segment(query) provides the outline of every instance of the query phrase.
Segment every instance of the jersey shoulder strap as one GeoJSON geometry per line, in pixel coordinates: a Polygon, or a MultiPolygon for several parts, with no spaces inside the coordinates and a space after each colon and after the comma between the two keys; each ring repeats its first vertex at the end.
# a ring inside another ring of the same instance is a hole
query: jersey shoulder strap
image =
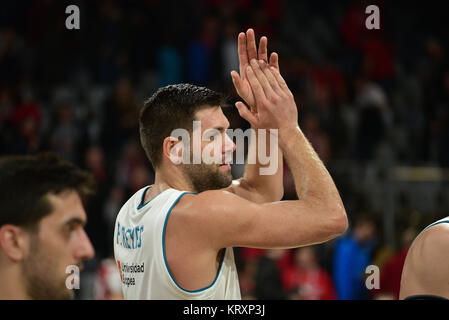
{"type": "Polygon", "coordinates": [[[429,228],[442,223],[449,223],[449,219],[443,219],[445,220],[440,220],[433,223],[426,227],[423,231],[429,228]]]}

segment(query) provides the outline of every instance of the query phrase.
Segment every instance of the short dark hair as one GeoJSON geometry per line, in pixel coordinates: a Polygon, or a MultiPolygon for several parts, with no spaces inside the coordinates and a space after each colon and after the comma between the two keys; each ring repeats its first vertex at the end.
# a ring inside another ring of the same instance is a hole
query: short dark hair
{"type": "Polygon", "coordinates": [[[52,153],[42,153],[37,155],[21,156],[6,156],[0,157],[0,226],[7,224],[11,224],[35,230],[43,217],[51,213],[53,209],[47,197],[50,194],[59,194],[66,191],[72,190],[77,192],[83,200],[95,191],[95,184],[93,176],[89,173],[80,169],[75,165],[64,160],[58,156],[52,153]]]}
{"type": "Polygon", "coordinates": [[[142,146],[147,156],[155,169],[161,164],[163,142],[166,137],[170,136],[171,132],[176,129],[181,128],[191,131],[193,128],[192,123],[196,112],[207,107],[223,105],[224,101],[223,95],[207,88],[189,84],[177,84],[163,87],[158,89],[150,98],[146,100],[140,114],[139,125],[140,123],[140,137],[142,146]]]}

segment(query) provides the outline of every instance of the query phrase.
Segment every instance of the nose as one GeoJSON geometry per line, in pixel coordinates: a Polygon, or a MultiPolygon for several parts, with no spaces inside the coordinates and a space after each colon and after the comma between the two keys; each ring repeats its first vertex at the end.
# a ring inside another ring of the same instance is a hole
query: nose
{"type": "Polygon", "coordinates": [[[84,230],[81,230],[80,234],[79,243],[77,247],[76,255],[78,260],[88,260],[93,258],[95,254],[95,250],[89,238],[84,230]]]}
{"type": "Polygon", "coordinates": [[[230,152],[234,152],[236,150],[236,146],[235,144],[229,136],[225,133],[225,137],[224,141],[223,152],[225,154],[230,152]]]}

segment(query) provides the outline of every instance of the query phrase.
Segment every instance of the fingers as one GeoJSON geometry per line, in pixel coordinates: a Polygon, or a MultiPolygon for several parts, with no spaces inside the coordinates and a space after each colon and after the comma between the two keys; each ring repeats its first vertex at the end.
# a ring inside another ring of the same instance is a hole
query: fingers
{"type": "Polygon", "coordinates": [[[258,120],[254,114],[250,112],[250,110],[241,102],[239,101],[235,103],[235,104],[241,117],[248,121],[249,123],[253,125],[257,124],[258,120]]]}
{"type": "Polygon", "coordinates": [[[284,93],[288,95],[292,95],[292,94],[285,81],[281,75],[280,76],[279,70],[274,67],[270,66],[270,69],[274,75],[280,87],[284,93]]]}
{"type": "Polygon", "coordinates": [[[250,62],[252,69],[265,94],[266,98],[271,98],[274,94],[274,92],[267,78],[264,73],[260,67],[259,62],[260,64],[264,64],[266,63],[262,60],[258,60],[260,61],[258,62],[254,59],[250,61],[250,62]]]}
{"type": "MultiPolygon", "coordinates": [[[[248,66],[246,70],[247,77],[254,95],[256,102],[261,103],[264,101],[266,101],[266,97],[263,89],[251,66],[248,66]]],[[[254,59],[251,61],[255,61],[254,59]]]]}
{"type": "Polygon", "coordinates": [[[279,70],[279,58],[277,53],[273,52],[274,53],[271,53],[269,62],[270,66],[272,66],[279,70]]]}
{"type": "MultiPolygon", "coordinates": [[[[256,46],[255,35],[255,31],[251,28],[247,30],[246,34],[242,32],[238,34],[238,50],[239,60],[240,66],[244,66],[252,59],[261,59],[268,63],[268,55],[267,44],[268,40],[266,36],[261,37],[259,41],[259,45],[258,50],[256,46]]],[[[277,54],[273,53],[270,58],[270,64],[278,68],[278,58],[277,54]]],[[[241,75],[243,70],[239,70],[241,75]]]]}
{"type": "Polygon", "coordinates": [[[234,86],[236,89],[237,93],[241,96],[242,92],[242,81],[239,75],[236,71],[231,71],[231,76],[234,86]]]}
{"type": "Polygon", "coordinates": [[[243,77],[245,73],[243,69],[245,65],[249,63],[247,52],[247,47],[246,42],[247,42],[245,33],[241,32],[238,36],[238,52],[240,69],[240,73],[243,77]]]}
{"type": "Polygon", "coordinates": [[[258,52],[258,59],[264,60],[264,61],[268,63],[267,48],[267,38],[264,36],[260,38],[258,52]]]}
{"type": "Polygon", "coordinates": [[[257,52],[255,38],[255,34],[253,29],[248,29],[246,36],[247,44],[246,42],[247,52],[247,56],[249,61],[252,59],[257,59],[257,52]]]}
{"type": "Polygon", "coordinates": [[[269,65],[266,63],[259,63],[259,64],[269,83],[274,92],[280,95],[282,93],[282,89],[281,89],[275,76],[271,70],[270,69],[270,65],[269,65]]]}

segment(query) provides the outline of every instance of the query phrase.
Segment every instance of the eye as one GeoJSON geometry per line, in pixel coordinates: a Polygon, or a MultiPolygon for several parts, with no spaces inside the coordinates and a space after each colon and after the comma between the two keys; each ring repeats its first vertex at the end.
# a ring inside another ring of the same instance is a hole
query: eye
{"type": "Polygon", "coordinates": [[[66,231],[70,234],[74,232],[78,229],[80,225],[77,223],[68,223],[66,227],[66,231]]]}

